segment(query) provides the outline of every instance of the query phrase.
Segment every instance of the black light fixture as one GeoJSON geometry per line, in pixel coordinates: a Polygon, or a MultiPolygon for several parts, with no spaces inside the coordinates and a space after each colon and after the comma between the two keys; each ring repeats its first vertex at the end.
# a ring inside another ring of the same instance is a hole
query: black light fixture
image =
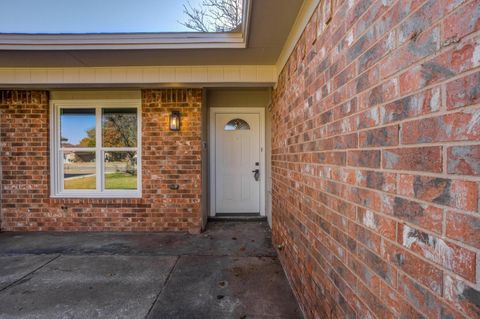
{"type": "Polygon", "coordinates": [[[180,119],[180,112],[178,111],[172,111],[170,115],[169,125],[171,131],[179,131],[181,122],[180,119]]]}

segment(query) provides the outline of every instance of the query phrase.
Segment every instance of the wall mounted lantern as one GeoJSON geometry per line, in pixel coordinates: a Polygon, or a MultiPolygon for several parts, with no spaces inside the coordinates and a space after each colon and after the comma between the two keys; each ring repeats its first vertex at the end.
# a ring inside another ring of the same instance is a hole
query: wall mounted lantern
{"type": "Polygon", "coordinates": [[[180,112],[176,111],[172,111],[170,115],[169,125],[171,131],[179,131],[180,129],[180,112]]]}

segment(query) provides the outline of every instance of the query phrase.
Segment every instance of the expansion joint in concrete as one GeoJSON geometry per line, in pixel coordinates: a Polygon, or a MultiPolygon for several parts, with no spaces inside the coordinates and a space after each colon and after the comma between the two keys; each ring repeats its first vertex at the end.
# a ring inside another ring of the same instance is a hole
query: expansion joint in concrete
{"type": "Polygon", "coordinates": [[[148,311],[145,317],[145,319],[149,318],[151,312],[158,300],[164,289],[167,285],[170,279],[172,274],[175,270],[178,263],[181,257],[182,256],[178,256],[175,260],[175,262],[173,266],[171,268],[166,278],[157,295],[154,301],[148,311]]]}
{"type": "Polygon", "coordinates": [[[0,289],[0,293],[11,287],[16,286],[14,285],[20,284],[29,276],[36,272],[60,257],[62,255],[60,254],[59,254],[54,257],[41,265],[30,272],[23,276],[17,280],[14,281],[10,284],[0,289]]]}

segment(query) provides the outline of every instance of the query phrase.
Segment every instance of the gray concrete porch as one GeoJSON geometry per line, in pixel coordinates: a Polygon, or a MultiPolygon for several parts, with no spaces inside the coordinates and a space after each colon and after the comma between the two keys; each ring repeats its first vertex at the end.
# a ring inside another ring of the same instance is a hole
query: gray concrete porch
{"type": "Polygon", "coordinates": [[[237,318],[301,318],[301,314],[272,246],[270,230],[265,222],[210,222],[206,232],[199,235],[170,233],[0,233],[0,318],[237,318]]]}

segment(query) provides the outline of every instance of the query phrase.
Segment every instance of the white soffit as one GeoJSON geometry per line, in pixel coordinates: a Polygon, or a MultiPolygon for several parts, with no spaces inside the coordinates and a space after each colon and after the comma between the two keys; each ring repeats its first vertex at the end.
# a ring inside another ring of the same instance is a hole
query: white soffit
{"type": "Polygon", "coordinates": [[[130,84],[134,85],[145,84],[161,84],[174,85],[230,83],[247,84],[274,84],[277,79],[277,71],[275,66],[253,65],[227,66],[175,66],[153,67],[109,67],[87,68],[0,68],[0,86],[42,86],[95,85],[111,85],[130,84]]]}

